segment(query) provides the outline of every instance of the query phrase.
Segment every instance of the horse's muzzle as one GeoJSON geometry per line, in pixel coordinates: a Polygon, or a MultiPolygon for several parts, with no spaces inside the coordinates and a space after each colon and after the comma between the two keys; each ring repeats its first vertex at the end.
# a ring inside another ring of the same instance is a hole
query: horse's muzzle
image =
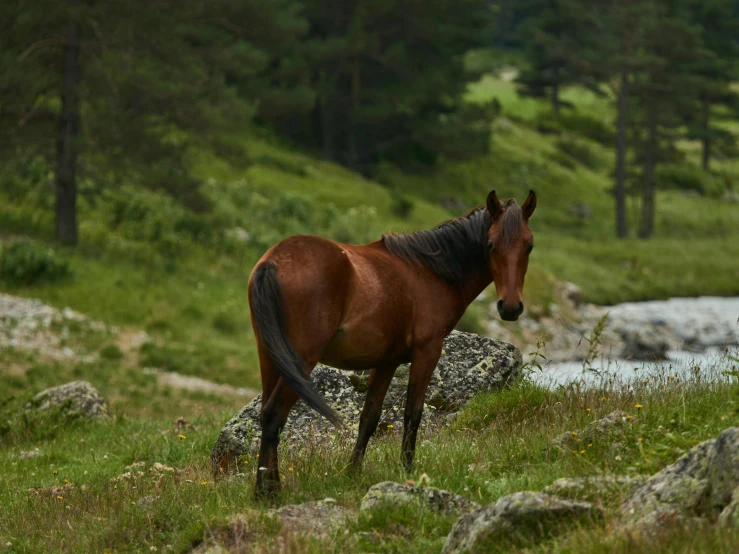
{"type": "Polygon", "coordinates": [[[506,306],[503,300],[499,300],[497,303],[497,308],[501,318],[506,321],[516,321],[523,312],[524,308],[523,302],[519,302],[515,307],[506,306]]]}

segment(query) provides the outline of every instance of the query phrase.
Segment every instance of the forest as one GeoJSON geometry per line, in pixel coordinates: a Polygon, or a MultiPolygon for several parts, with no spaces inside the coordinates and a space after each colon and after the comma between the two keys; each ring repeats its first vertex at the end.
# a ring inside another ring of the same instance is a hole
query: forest
{"type": "MultiPolygon", "coordinates": [[[[238,164],[249,164],[235,136],[268,134],[297,149],[382,181],[381,169],[389,166],[418,175],[448,160],[473,159],[489,150],[492,120],[500,116],[501,103],[495,96],[484,102],[465,102],[467,87],[492,70],[509,64],[521,68],[514,80],[520,97],[546,98],[552,109],[538,124],[551,132],[570,127],[612,149],[614,232],[619,237],[630,236],[626,197],[638,197],[640,216],[630,224],[641,239],[653,236],[658,190],[675,182],[710,183],[724,191],[734,191],[734,177],[711,163],[737,157],[736,137],[725,122],[737,120],[739,97],[735,84],[739,57],[739,7],[730,0],[636,0],[593,2],[586,0],[384,0],[375,2],[322,0],[117,1],[16,2],[3,2],[0,21],[0,116],[4,173],[18,175],[52,174],[55,212],[54,237],[63,244],[78,243],[77,198],[93,198],[127,184],[164,192],[193,212],[208,212],[210,207],[192,170],[194,152],[206,148],[238,164]],[[612,104],[613,117],[604,120],[590,116],[562,94],[575,85],[612,104]],[[700,141],[700,172],[686,164],[680,141],[700,141]]],[[[10,186],[5,178],[2,187],[13,196],[28,194],[29,179],[10,186]]],[[[568,145],[575,155],[587,156],[580,144],[568,145]]]]}

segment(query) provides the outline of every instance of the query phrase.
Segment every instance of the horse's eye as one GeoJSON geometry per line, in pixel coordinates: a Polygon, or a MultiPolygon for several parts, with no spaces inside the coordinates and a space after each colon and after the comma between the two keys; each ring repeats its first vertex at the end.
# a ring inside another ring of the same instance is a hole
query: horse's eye
{"type": "Polygon", "coordinates": [[[491,253],[494,249],[494,245],[492,241],[488,241],[487,245],[490,252],[491,250],[491,253]]]}
{"type": "Polygon", "coordinates": [[[533,244],[528,247],[527,254],[530,254],[532,251],[534,247],[534,245],[533,244]]]}

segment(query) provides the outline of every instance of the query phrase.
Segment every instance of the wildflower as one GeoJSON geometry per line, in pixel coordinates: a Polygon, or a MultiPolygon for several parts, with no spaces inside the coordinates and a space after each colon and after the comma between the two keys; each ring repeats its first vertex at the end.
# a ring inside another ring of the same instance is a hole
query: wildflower
{"type": "Polygon", "coordinates": [[[394,425],[393,424],[389,424],[387,427],[387,429],[391,430],[394,429],[394,425]]]}
{"type": "Polygon", "coordinates": [[[593,445],[594,444],[590,443],[586,446],[588,446],[588,448],[592,447],[593,445]]]}
{"type": "Polygon", "coordinates": [[[663,382],[661,385],[660,383],[660,387],[665,387],[665,385],[663,382]]]}
{"type": "Polygon", "coordinates": [[[63,496],[62,495],[58,495],[57,498],[59,500],[63,500],[63,496]]]}
{"type": "Polygon", "coordinates": [[[626,418],[628,420],[630,420],[634,418],[630,415],[627,415],[626,418]]]}
{"type": "Polygon", "coordinates": [[[637,409],[642,409],[643,407],[643,405],[641,404],[636,404],[635,407],[637,409]]]}
{"type": "Polygon", "coordinates": [[[202,482],[201,480],[201,485],[204,486],[208,485],[208,481],[204,480],[202,482]]]}
{"type": "Polygon", "coordinates": [[[648,380],[645,379],[643,382],[643,384],[646,384],[644,385],[648,384],[648,380]]]}
{"type": "Polygon", "coordinates": [[[607,399],[604,395],[601,399],[602,401],[606,401],[607,399]]]}
{"type": "Polygon", "coordinates": [[[551,423],[551,427],[555,427],[555,424],[553,423],[551,423]]]}
{"type": "Polygon", "coordinates": [[[152,552],[156,552],[158,550],[156,546],[151,546],[149,550],[152,552]]]}
{"type": "Polygon", "coordinates": [[[668,376],[668,380],[671,381],[672,381],[676,378],[673,376],[668,376]]]}
{"type": "Polygon", "coordinates": [[[178,438],[181,440],[187,439],[186,438],[186,436],[181,434],[178,434],[178,438]]]}
{"type": "Polygon", "coordinates": [[[582,442],[582,439],[579,438],[575,441],[578,442],[582,442]]]}
{"type": "Polygon", "coordinates": [[[726,417],[722,416],[720,417],[721,421],[723,421],[726,419],[724,418],[726,417]]]}
{"type": "Polygon", "coordinates": [[[291,472],[293,471],[293,467],[288,467],[288,471],[291,472]]]}
{"type": "Polygon", "coordinates": [[[585,454],[586,451],[585,450],[581,450],[580,453],[581,454],[585,454]]]}
{"type": "Polygon", "coordinates": [[[58,470],[53,470],[52,473],[53,475],[57,475],[58,474],[58,470]]]}
{"type": "Polygon", "coordinates": [[[592,412],[591,411],[591,408],[587,408],[584,410],[588,413],[592,412]]]}
{"type": "Polygon", "coordinates": [[[572,434],[572,436],[577,436],[578,434],[578,432],[577,431],[573,431],[572,434]]]}
{"type": "Polygon", "coordinates": [[[643,440],[643,438],[642,437],[638,437],[638,442],[642,442],[643,440]]]}
{"type": "Polygon", "coordinates": [[[70,481],[68,479],[64,479],[64,484],[70,484],[70,481]]]}
{"type": "Polygon", "coordinates": [[[573,454],[577,454],[577,450],[572,450],[573,454]]]}
{"type": "Polygon", "coordinates": [[[249,461],[248,463],[248,460],[244,460],[243,463],[244,465],[248,465],[249,461]]]}

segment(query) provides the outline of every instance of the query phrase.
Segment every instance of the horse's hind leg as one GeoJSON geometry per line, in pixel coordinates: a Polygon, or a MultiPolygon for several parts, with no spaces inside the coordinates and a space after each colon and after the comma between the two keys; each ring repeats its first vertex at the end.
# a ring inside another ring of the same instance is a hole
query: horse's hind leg
{"type": "Polygon", "coordinates": [[[278,461],[278,449],[280,434],[285,425],[290,411],[299,396],[280,378],[269,399],[263,405],[261,416],[262,437],[261,438],[256,481],[256,494],[259,498],[277,494],[280,489],[278,461]]]}
{"type": "Polygon", "coordinates": [[[410,472],[413,465],[417,434],[423,412],[424,401],[429,381],[441,355],[443,340],[439,340],[428,343],[421,348],[413,349],[412,358],[404,416],[404,433],[402,446],[403,462],[406,470],[410,472]]]}
{"type": "Polygon", "coordinates": [[[392,379],[397,368],[397,364],[372,369],[369,378],[368,388],[363,409],[361,414],[357,441],[351,457],[351,465],[355,470],[361,466],[368,443],[376,429],[380,418],[383,402],[392,379]]]}

